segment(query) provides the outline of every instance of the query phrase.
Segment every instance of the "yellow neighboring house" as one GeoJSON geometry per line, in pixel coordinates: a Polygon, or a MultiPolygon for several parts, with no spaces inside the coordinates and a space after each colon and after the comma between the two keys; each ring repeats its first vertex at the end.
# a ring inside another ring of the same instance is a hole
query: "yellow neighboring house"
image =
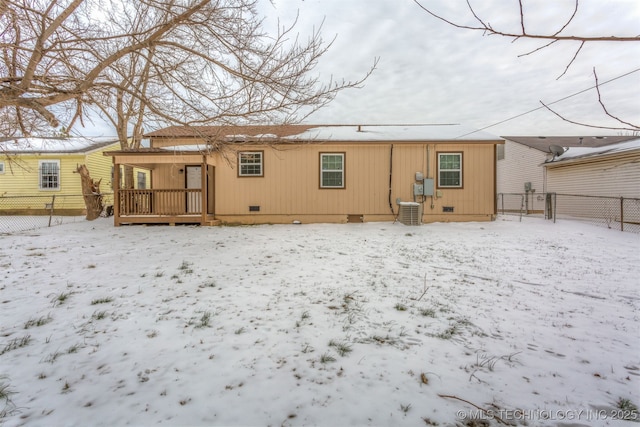
{"type": "MultiPolygon", "coordinates": [[[[4,143],[5,151],[0,154],[0,214],[48,214],[52,211],[59,215],[83,215],[85,209],[82,193],[80,176],[75,172],[78,165],[85,164],[94,180],[101,180],[100,190],[105,196],[105,205],[112,205],[113,181],[113,165],[111,159],[104,156],[102,152],[120,149],[118,139],[111,137],[90,138],[78,137],[70,138],[24,138],[4,143]]],[[[134,172],[135,188],[147,188],[149,181],[149,172],[138,168],[134,172]]]]}

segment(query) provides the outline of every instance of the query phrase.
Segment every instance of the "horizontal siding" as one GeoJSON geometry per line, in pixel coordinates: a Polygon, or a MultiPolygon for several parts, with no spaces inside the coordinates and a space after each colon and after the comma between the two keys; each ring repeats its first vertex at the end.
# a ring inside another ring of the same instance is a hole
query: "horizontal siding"
{"type": "Polygon", "coordinates": [[[50,193],[55,193],[63,195],[81,194],[81,188],[80,177],[75,171],[78,164],[84,163],[84,155],[65,156],[45,155],[21,156],[12,167],[12,171],[7,168],[7,172],[0,177],[0,194],[16,196],[25,196],[40,195],[50,193]],[[41,190],[39,187],[39,173],[38,168],[40,160],[56,160],[60,162],[60,188],[56,190],[41,190]]]}
{"type": "Polygon", "coordinates": [[[103,155],[103,152],[115,150],[120,148],[119,142],[104,148],[100,151],[98,151],[91,153],[86,156],[86,165],[93,180],[101,180],[100,187],[101,192],[108,193],[112,192],[112,158],[103,155]]]}
{"type": "Polygon", "coordinates": [[[538,193],[544,193],[544,169],[541,165],[547,158],[546,154],[536,149],[511,141],[506,140],[504,148],[505,152],[505,158],[497,161],[497,193],[524,193],[524,182],[532,182],[532,188],[538,193]]]}
{"type": "MultiPolygon", "coordinates": [[[[82,188],[80,176],[75,172],[79,164],[86,164],[92,178],[97,180],[102,179],[100,188],[102,192],[110,193],[112,157],[103,156],[102,152],[119,148],[117,143],[97,151],[86,154],[29,154],[12,157],[10,170],[9,163],[5,160],[6,170],[5,174],[0,175],[0,196],[30,196],[21,200],[11,199],[11,209],[31,209],[38,210],[43,209],[46,203],[51,203],[51,196],[56,195],[55,205],[56,209],[84,209],[84,202],[82,198],[82,188]],[[39,162],[43,160],[56,160],[60,162],[60,188],[53,190],[43,190],[39,188],[39,162]]],[[[5,205],[3,209],[9,209],[5,205]]]]}
{"type": "Polygon", "coordinates": [[[23,155],[16,158],[11,170],[0,176],[0,194],[6,196],[29,196],[33,198],[20,201],[13,200],[13,209],[42,209],[45,203],[50,203],[50,196],[56,195],[56,207],[60,209],[81,209],[85,207],[81,197],[68,197],[82,194],[79,174],[74,173],[78,164],[84,163],[84,154],[75,154],[73,155],[23,155]],[[39,188],[39,164],[40,160],[56,160],[60,162],[60,184],[59,189],[43,190],[39,188]]]}
{"type": "Polygon", "coordinates": [[[617,197],[640,198],[640,153],[634,153],[596,161],[565,164],[547,168],[547,181],[548,191],[563,194],[570,194],[617,197]]]}

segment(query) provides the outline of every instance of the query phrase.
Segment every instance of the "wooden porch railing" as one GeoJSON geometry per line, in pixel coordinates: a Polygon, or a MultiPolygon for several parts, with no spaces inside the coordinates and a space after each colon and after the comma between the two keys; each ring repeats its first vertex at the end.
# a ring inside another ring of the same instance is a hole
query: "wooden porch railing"
{"type": "Polygon", "coordinates": [[[198,215],[202,214],[202,193],[201,189],[150,189],[146,190],[138,189],[122,189],[118,191],[119,195],[119,216],[142,215],[198,215]]]}

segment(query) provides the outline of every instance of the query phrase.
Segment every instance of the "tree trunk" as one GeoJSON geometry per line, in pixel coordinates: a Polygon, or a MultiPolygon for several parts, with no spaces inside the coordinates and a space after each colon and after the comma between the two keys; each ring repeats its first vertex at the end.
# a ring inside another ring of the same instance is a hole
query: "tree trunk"
{"type": "Polygon", "coordinates": [[[84,201],[86,208],[86,219],[91,221],[99,217],[103,210],[103,199],[99,188],[101,180],[96,181],[91,178],[86,165],[79,165],[76,172],[80,174],[84,201]]]}

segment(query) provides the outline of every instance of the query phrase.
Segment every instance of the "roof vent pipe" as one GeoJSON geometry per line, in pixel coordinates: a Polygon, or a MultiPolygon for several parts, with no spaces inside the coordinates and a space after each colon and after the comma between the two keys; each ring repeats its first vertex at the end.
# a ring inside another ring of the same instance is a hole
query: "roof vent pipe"
{"type": "Polygon", "coordinates": [[[361,127],[361,125],[358,125],[357,132],[362,132],[361,127]]]}

